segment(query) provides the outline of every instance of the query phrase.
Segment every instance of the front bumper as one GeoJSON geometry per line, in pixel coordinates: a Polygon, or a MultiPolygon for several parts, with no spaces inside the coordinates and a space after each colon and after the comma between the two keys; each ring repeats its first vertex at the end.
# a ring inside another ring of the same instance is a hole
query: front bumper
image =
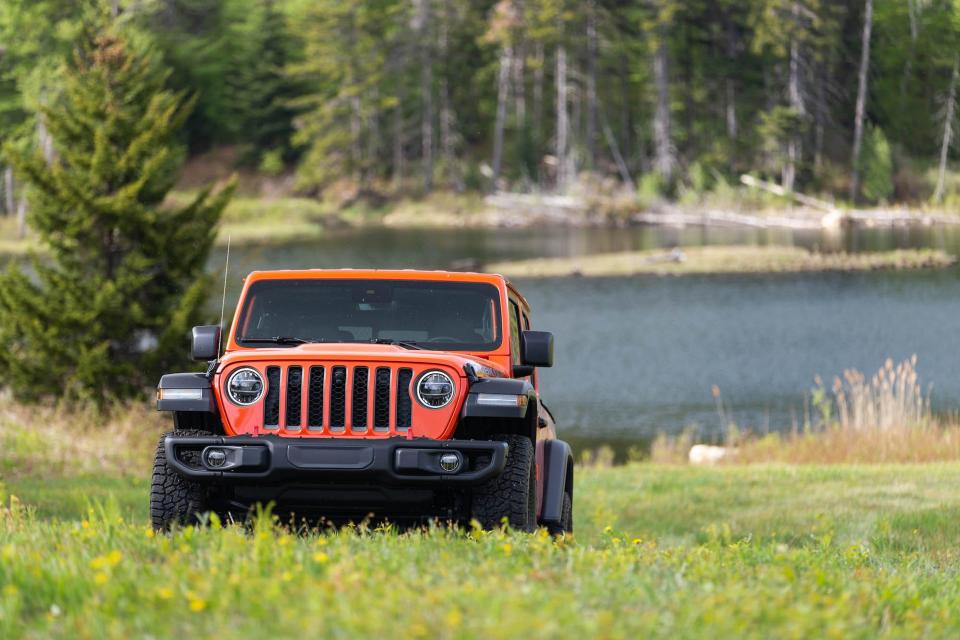
{"type": "Polygon", "coordinates": [[[220,483],[257,483],[277,481],[318,482],[339,482],[423,487],[480,484],[498,476],[504,469],[508,445],[498,441],[407,439],[294,438],[273,436],[211,436],[207,437],[167,436],[164,442],[167,463],[183,477],[193,480],[220,483]],[[459,456],[461,463],[455,471],[445,470],[439,465],[440,455],[452,453],[459,456]]]}

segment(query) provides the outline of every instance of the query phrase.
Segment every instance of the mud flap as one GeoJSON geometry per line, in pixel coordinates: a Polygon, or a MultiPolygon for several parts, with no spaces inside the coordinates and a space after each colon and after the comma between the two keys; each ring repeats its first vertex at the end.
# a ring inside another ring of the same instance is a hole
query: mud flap
{"type": "Polygon", "coordinates": [[[538,524],[558,524],[562,518],[563,496],[566,491],[573,496],[573,465],[572,450],[566,442],[554,439],[537,441],[536,458],[538,469],[538,524]]]}

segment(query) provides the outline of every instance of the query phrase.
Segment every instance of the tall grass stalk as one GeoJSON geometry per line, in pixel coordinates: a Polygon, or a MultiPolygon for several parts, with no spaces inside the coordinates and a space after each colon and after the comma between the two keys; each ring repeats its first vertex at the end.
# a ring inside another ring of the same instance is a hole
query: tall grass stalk
{"type": "Polygon", "coordinates": [[[856,431],[873,430],[887,431],[900,428],[918,427],[930,423],[932,418],[929,396],[923,394],[916,367],[917,355],[894,366],[893,359],[887,359],[883,367],[868,380],[864,374],[854,369],[845,370],[842,379],[838,376],[834,381],[833,390],[836,401],[839,427],[856,431]]]}
{"type": "MultiPolygon", "coordinates": [[[[917,370],[917,359],[916,355],[897,364],[890,359],[871,377],[851,368],[835,379],[829,392],[819,376],[808,400],[814,411],[805,408],[804,430],[758,436],[745,429],[727,428],[726,445],[737,450],[728,460],[739,463],[778,462],[801,464],[884,463],[912,463],[960,460],[960,422],[954,417],[943,418],[933,414],[929,394],[924,394],[917,370]]],[[[688,433],[677,436],[661,436],[652,444],[651,459],[657,462],[684,462],[692,442],[688,433]]]]}

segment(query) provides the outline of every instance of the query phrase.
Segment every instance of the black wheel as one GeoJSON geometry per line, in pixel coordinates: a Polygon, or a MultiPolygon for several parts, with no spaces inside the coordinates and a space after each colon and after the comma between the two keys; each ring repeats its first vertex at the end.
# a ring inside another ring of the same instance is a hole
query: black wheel
{"type": "Polygon", "coordinates": [[[551,535],[558,536],[567,533],[573,533],[573,527],[572,504],[572,499],[570,494],[565,492],[563,496],[561,519],[559,524],[552,524],[548,526],[548,530],[551,535]]]}
{"type": "MultiPolygon", "coordinates": [[[[167,435],[182,436],[209,436],[210,432],[199,430],[178,430],[161,437],[156,453],[151,485],[150,508],[151,521],[155,531],[167,530],[175,524],[196,524],[200,522],[200,516],[207,511],[207,491],[202,485],[184,478],[168,465],[163,441],[167,435]]],[[[184,457],[186,462],[194,462],[199,466],[199,452],[187,452],[184,457]],[[196,456],[197,460],[186,459],[191,455],[196,456]]]]}
{"type": "Polygon", "coordinates": [[[528,437],[517,435],[498,435],[491,439],[507,442],[508,450],[505,469],[501,475],[476,488],[473,494],[472,515],[484,529],[494,529],[500,526],[506,517],[507,524],[512,528],[523,531],[533,531],[536,527],[536,473],[533,444],[528,437]]]}

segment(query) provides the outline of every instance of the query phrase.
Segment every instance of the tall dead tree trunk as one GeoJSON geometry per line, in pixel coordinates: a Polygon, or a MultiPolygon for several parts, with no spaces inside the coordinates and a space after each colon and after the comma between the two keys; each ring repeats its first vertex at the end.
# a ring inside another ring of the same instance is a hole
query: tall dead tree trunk
{"type": "Polygon", "coordinates": [[[354,95],[350,99],[351,161],[354,180],[358,185],[363,185],[365,178],[365,172],[363,167],[362,146],[361,142],[362,132],[361,105],[360,96],[354,95]]]}
{"type": "Polygon", "coordinates": [[[441,77],[440,90],[441,109],[440,113],[441,143],[444,159],[444,164],[449,184],[456,192],[462,192],[465,188],[456,150],[457,145],[456,118],[450,99],[449,82],[449,69],[447,64],[449,43],[449,27],[451,19],[451,11],[450,0],[444,0],[443,11],[443,17],[440,27],[439,45],[440,51],[440,57],[444,62],[444,69],[441,77]]]}
{"type": "Polygon", "coordinates": [[[566,188],[569,180],[568,165],[568,139],[569,133],[568,108],[567,65],[566,48],[561,45],[557,47],[556,58],[556,146],[555,151],[557,166],[557,190],[563,192],[566,188]]]}
{"type": "Polygon", "coordinates": [[[956,113],[956,95],[957,83],[960,61],[960,56],[956,56],[954,62],[947,97],[942,141],[940,154],[937,185],[932,199],[938,203],[943,200],[944,192],[946,167],[953,136],[953,126],[956,113]]]}
{"type": "MultiPolygon", "coordinates": [[[[794,33],[790,40],[789,59],[788,98],[789,106],[802,121],[806,111],[801,85],[802,59],[801,43],[797,33],[794,33]]],[[[802,140],[800,131],[792,131],[787,143],[787,157],[782,172],[781,184],[788,193],[794,191],[798,164],[802,155],[802,140]]],[[[799,2],[794,1],[792,5],[792,19],[798,31],[801,19],[799,2]]]]}
{"type": "MultiPolygon", "coordinates": [[[[541,159],[544,154],[544,113],[545,109],[544,102],[545,67],[546,62],[543,43],[539,41],[535,45],[534,56],[535,64],[533,86],[533,101],[532,128],[536,152],[541,159]]],[[[541,189],[544,185],[542,164],[537,161],[537,182],[541,189]]]]}
{"type": "Polygon", "coordinates": [[[605,115],[601,113],[600,115],[603,132],[611,153],[617,165],[623,183],[631,192],[635,192],[636,187],[625,161],[614,136],[613,132],[605,115]]]}
{"type": "MultiPolygon", "coordinates": [[[[736,92],[735,74],[731,72],[726,74],[725,83],[725,122],[727,134],[730,139],[735,141],[738,134],[738,124],[736,104],[737,99],[736,92]]],[[[737,57],[737,38],[733,23],[728,19],[726,23],[725,38],[726,55],[731,65],[735,65],[737,57]]]]}
{"type": "Polygon", "coordinates": [[[653,128],[655,151],[654,168],[658,175],[666,182],[672,182],[676,161],[675,150],[672,139],[669,86],[668,54],[667,45],[667,30],[665,24],[657,28],[657,43],[653,58],[653,73],[656,92],[656,101],[653,128]]]}
{"type": "Polygon", "coordinates": [[[862,39],[861,59],[858,76],[858,88],[855,115],[853,148],[852,153],[852,177],[849,192],[849,197],[853,202],[859,197],[861,176],[860,166],[866,105],[868,76],[870,57],[870,48],[873,14],[873,0],[865,0],[865,6],[862,39]]]}
{"type": "Polygon", "coordinates": [[[18,239],[23,239],[26,235],[27,224],[26,223],[28,207],[28,203],[26,195],[26,189],[23,189],[17,207],[17,235],[18,239]]]}
{"type": "Polygon", "coordinates": [[[907,0],[908,14],[911,41],[909,50],[907,54],[903,73],[900,84],[900,91],[901,107],[906,97],[907,87],[907,83],[912,73],[912,67],[916,53],[916,46],[919,36],[919,25],[920,13],[922,8],[919,0],[907,0]]]}
{"type": "Polygon", "coordinates": [[[501,52],[498,79],[498,96],[494,135],[494,142],[492,166],[492,177],[494,184],[494,188],[497,188],[497,182],[500,176],[502,165],[503,142],[507,111],[507,103],[509,96],[509,77],[513,54],[511,47],[505,46],[501,52]]]}
{"type": "Polygon", "coordinates": [[[12,216],[15,212],[15,207],[14,180],[13,170],[11,166],[7,166],[4,170],[4,203],[5,213],[12,216]]]}
{"type": "MultiPolygon", "coordinates": [[[[803,104],[800,93],[799,82],[800,55],[798,42],[794,37],[790,47],[788,95],[790,107],[797,114],[803,116],[803,104]]],[[[787,156],[782,172],[781,184],[788,193],[794,190],[797,166],[801,153],[799,132],[793,131],[787,142],[787,156]]]]}
{"type": "Polygon", "coordinates": [[[398,97],[398,104],[394,107],[393,120],[393,185],[395,191],[399,191],[402,186],[404,167],[404,117],[403,113],[404,95],[401,93],[398,97]]]}
{"type": "Polygon", "coordinates": [[[813,159],[815,172],[819,173],[822,167],[824,135],[828,116],[826,91],[827,73],[822,62],[817,65],[819,79],[815,81],[814,130],[814,140],[813,159]]]}
{"type": "MultiPolygon", "coordinates": [[[[544,48],[542,42],[537,42],[535,46],[534,57],[535,65],[533,87],[533,104],[532,125],[535,138],[538,145],[543,141],[544,93],[545,61],[544,48]]],[[[538,152],[542,151],[538,147],[538,152]]]]}
{"type": "Polygon", "coordinates": [[[629,160],[633,158],[633,152],[635,147],[634,138],[635,133],[634,126],[633,102],[630,98],[630,62],[627,55],[621,55],[619,59],[619,76],[620,90],[624,106],[620,110],[620,124],[623,155],[629,160]]]}
{"type": "Polygon", "coordinates": [[[526,98],[525,61],[526,56],[522,44],[518,44],[511,67],[514,102],[514,108],[516,123],[517,127],[524,127],[526,120],[526,98]]]}
{"type": "Polygon", "coordinates": [[[596,139],[598,115],[597,98],[597,54],[598,46],[596,0],[589,0],[586,7],[587,49],[586,98],[587,105],[585,131],[587,160],[589,166],[592,170],[596,164],[596,139]]]}
{"type": "Polygon", "coordinates": [[[433,186],[433,136],[434,130],[433,97],[433,70],[429,44],[430,13],[429,0],[413,0],[414,8],[414,30],[418,38],[420,73],[421,121],[421,148],[424,192],[431,193],[433,186]]]}

